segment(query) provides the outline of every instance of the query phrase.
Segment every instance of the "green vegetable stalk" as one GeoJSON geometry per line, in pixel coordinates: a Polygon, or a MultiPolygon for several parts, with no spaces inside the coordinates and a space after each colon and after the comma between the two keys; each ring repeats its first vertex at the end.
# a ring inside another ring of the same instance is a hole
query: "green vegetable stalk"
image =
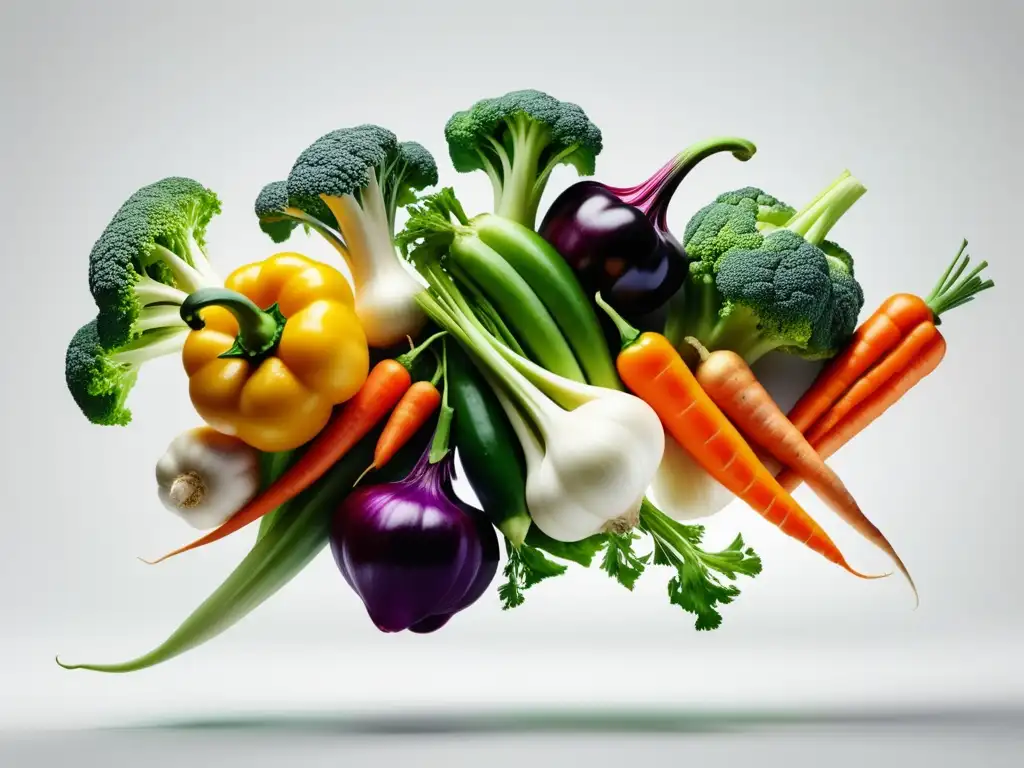
{"type": "Polygon", "coordinates": [[[530,357],[551,372],[568,379],[611,389],[622,389],[607,342],[592,304],[585,294],[571,268],[552,246],[534,231],[512,220],[492,214],[481,214],[470,220],[450,187],[423,199],[420,205],[409,207],[410,216],[405,229],[396,239],[402,248],[446,249],[446,268],[462,283],[471,282],[467,293],[482,292],[509,325],[530,357]]]}

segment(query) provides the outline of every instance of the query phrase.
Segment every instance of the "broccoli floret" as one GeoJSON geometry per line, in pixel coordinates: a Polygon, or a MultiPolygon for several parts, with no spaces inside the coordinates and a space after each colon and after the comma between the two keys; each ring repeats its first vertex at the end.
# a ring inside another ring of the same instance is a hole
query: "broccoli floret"
{"type": "Polygon", "coordinates": [[[814,336],[806,349],[802,350],[800,356],[809,359],[826,359],[834,356],[849,339],[856,329],[860,313],[865,303],[865,299],[862,287],[855,278],[852,255],[836,243],[824,240],[819,247],[826,256],[831,284],[832,296],[830,322],[820,324],[822,333],[814,336]]]}
{"type": "Polygon", "coordinates": [[[728,326],[712,334],[716,348],[726,344],[749,359],[756,359],[766,352],[780,347],[804,349],[820,329],[827,328],[832,296],[827,262],[821,252],[797,234],[784,228],[768,234],[757,249],[732,248],[719,262],[715,282],[721,303],[719,317],[728,326]]]}
{"type": "Polygon", "coordinates": [[[396,212],[415,200],[417,192],[438,182],[436,162],[427,149],[414,142],[399,143],[394,133],[380,126],[365,124],[333,131],[322,136],[303,151],[296,160],[286,181],[287,202],[305,212],[315,212],[318,205],[325,205],[332,214],[356,287],[356,310],[372,347],[387,347],[418,331],[426,319],[413,298],[423,288],[399,257],[394,241],[396,212]]]}
{"type": "MultiPolygon", "coordinates": [[[[89,264],[89,286],[98,308],[97,331],[101,342],[107,349],[127,345],[140,334],[158,328],[170,315],[166,307],[180,305],[187,294],[201,287],[220,283],[205,254],[205,231],[210,220],[222,210],[217,195],[194,180],[181,177],[169,177],[139,189],[117,211],[93,247],[89,264]]],[[[184,325],[179,318],[174,325],[184,325]]]]}
{"type": "Polygon", "coordinates": [[[684,342],[686,336],[696,337],[708,349],[731,349],[752,363],[768,352],[777,350],[809,359],[824,359],[834,355],[854,330],[864,302],[863,292],[853,275],[853,260],[849,253],[825,237],[836,222],[865,191],[862,184],[846,172],[799,213],[763,191],[749,187],[719,196],[695,215],[686,228],[683,244],[692,260],[686,284],[670,308],[665,333],[688,357],[693,355],[684,342]]]}
{"type": "Polygon", "coordinates": [[[460,172],[485,171],[490,178],[494,193],[494,212],[534,229],[539,204],[551,172],[557,165],[572,165],[582,177],[594,174],[596,157],[603,149],[602,133],[578,105],[561,101],[538,90],[519,90],[494,98],[480,100],[467,110],[454,114],[445,125],[445,134],[454,168],[460,172]]]}
{"type": "Polygon", "coordinates": [[[782,226],[796,213],[795,209],[757,188],[747,187],[721,194],[711,203],[696,212],[686,225],[683,239],[688,256],[697,261],[690,267],[692,271],[710,271],[720,256],[732,248],[757,248],[761,242],[764,231],[782,226]]]}
{"type": "Polygon", "coordinates": [[[287,181],[281,180],[265,185],[257,197],[254,207],[261,230],[269,236],[274,243],[281,243],[287,240],[298,226],[302,226],[305,232],[316,231],[347,260],[348,254],[346,245],[338,230],[338,225],[333,213],[321,198],[307,198],[301,201],[288,198],[287,181]]]}
{"type": "Polygon", "coordinates": [[[65,362],[66,384],[77,405],[93,424],[124,425],[131,421],[131,411],[124,405],[137,377],[140,366],[148,360],[180,351],[189,330],[180,316],[180,307],[188,294],[200,288],[221,284],[206,256],[206,227],[221,208],[217,195],[194,180],[182,177],[168,177],[135,191],[119,208],[91,250],[88,273],[90,290],[98,309],[97,316],[75,333],[67,348],[65,362]]]}
{"type": "Polygon", "coordinates": [[[296,227],[301,226],[318,231],[325,229],[336,233],[338,226],[331,211],[319,198],[303,201],[308,207],[304,209],[300,207],[298,201],[289,200],[286,180],[280,180],[268,184],[260,191],[255,202],[254,209],[261,229],[276,243],[282,243],[288,239],[296,227]]]}
{"type": "Polygon", "coordinates": [[[97,320],[93,319],[78,330],[73,336],[66,350],[65,369],[66,384],[75,402],[90,422],[97,425],[124,426],[131,422],[132,414],[125,404],[128,396],[136,382],[140,366],[146,361],[179,352],[182,348],[189,329],[183,325],[179,328],[166,327],[145,332],[121,348],[108,348],[100,340],[97,320]]]}
{"type": "Polygon", "coordinates": [[[432,155],[421,145],[414,142],[399,143],[394,133],[379,126],[365,124],[331,132],[321,137],[302,152],[293,166],[286,183],[287,199],[306,212],[315,212],[318,205],[325,204],[337,221],[343,236],[347,218],[359,208],[364,217],[383,215],[388,239],[393,236],[397,209],[414,201],[416,191],[435,185],[439,179],[436,164],[432,155]]]}

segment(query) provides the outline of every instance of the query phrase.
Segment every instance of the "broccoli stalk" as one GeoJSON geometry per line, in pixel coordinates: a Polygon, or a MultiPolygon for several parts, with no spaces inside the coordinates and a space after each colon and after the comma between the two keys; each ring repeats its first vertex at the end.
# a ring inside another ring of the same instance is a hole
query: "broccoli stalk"
{"type": "Polygon", "coordinates": [[[189,294],[201,288],[220,285],[221,281],[211,266],[205,252],[205,231],[211,219],[220,212],[220,202],[216,194],[192,179],[171,176],[137,190],[118,210],[94,245],[89,259],[89,286],[98,310],[97,316],[75,333],[66,351],[66,383],[76,403],[93,424],[126,425],[132,418],[125,404],[141,366],[148,360],[180,351],[189,330],[179,315],[179,308],[189,294]]]}
{"type": "Polygon", "coordinates": [[[691,218],[684,235],[684,245],[693,260],[686,283],[670,305],[664,333],[682,353],[692,359],[692,349],[683,341],[688,335],[697,338],[708,349],[730,349],[752,364],[769,352],[778,350],[810,359],[831,358],[854,330],[865,297],[853,274],[853,259],[844,249],[825,239],[836,223],[867,190],[846,171],[804,208],[797,212],[761,190],[747,188],[722,195],[691,218]]]}
{"type": "Polygon", "coordinates": [[[398,209],[416,200],[416,192],[438,183],[436,161],[424,147],[414,142],[399,143],[391,131],[376,125],[362,125],[333,131],[320,137],[297,157],[283,188],[267,185],[256,204],[263,228],[273,237],[284,237],[302,221],[326,236],[345,258],[355,283],[355,309],[372,348],[389,348],[418,333],[427,320],[414,297],[425,288],[415,271],[400,257],[395,244],[395,224],[398,209]]]}
{"type": "Polygon", "coordinates": [[[545,93],[534,90],[522,90],[476,102],[470,109],[456,113],[446,123],[445,134],[454,168],[460,172],[484,171],[492,181],[495,213],[534,229],[540,201],[551,173],[558,165],[572,165],[582,177],[594,174],[596,156],[602,151],[602,134],[578,105],[561,101],[545,93]]]}

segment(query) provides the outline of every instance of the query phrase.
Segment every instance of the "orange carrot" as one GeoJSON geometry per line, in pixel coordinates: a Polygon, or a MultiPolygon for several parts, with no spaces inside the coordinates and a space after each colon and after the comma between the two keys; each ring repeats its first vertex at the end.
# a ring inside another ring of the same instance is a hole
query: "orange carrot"
{"type": "Polygon", "coordinates": [[[245,505],[222,525],[189,544],[147,563],[155,564],[182,553],[216,541],[254,522],[295,497],[314,483],[375,427],[384,416],[396,405],[412,383],[409,369],[396,359],[386,359],[376,364],[358,393],[340,407],[330,422],[310,443],[299,459],[265,490],[245,505]]]}
{"type": "Polygon", "coordinates": [[[979,274],[988,264],[984,261],[965,277],[959,280],[971,260],[964,252],[968,243],[964,240],[956,256],[926,299],[906,292],[890,296],[869,318],[860,325],[844,350],[827,364],[812,385],[788,414],[792,423],[804,434],[871,368],[921,323],[940,324],[940,316],[952,309],[972,301],[976,294],[995,285],[991,280],[982,281],[979,274]]]}
{"type": "Polygon", "coordinates": [[[783,465],[793,469],[845,522],[891,557],[910,584],[917,599],[916,586],[902,561],[886,538],[862,511],[854,497],[834,471],[824,462],[801,432],[791,423],[740,355],[728,350],[709,352],[697,340],[688,337],[686,341],[698,351],[700,361],[696,369],[696,380],[741,433],[783,465]]]}
{"type": "Polygon", "coordinates": [[[779,484],[759,460],[751,447],[700,385],[678,352],[663,335],[652,332],[640,333],[608,306],[598,294],[596,300],[618,327],[622,341],[622,347],[616,359],[616,366],[622,380],[631,391],[650,405],[671,435],[710,475],[779,529],[853,574],[863,578],[878,578],[859,573],[852,568],[826,533],[779,484]]]}
{"type": "Polygon", "coordinates": [[[414,436],[441,404],[441,395],[435,384],[429,381],[418,381],[407,390],[391,414],[377,442],[372,465],[372,469],[380,469],[414,436]]]}
{"type": "Polygon", "coordinates": [[[914,362],[922,352],[939,334],[937,327],[930,320],[919,324],[887,355],[854,384],[846,392],[822,417],[818,419],[807,433],[807,440],[812,443],[831,431],[842,419],[894,376],[898,375],[914,362]]]}
{"type": "MultiPolygon", "coordinates": [[[[897,375],[891,377],[866,399],[862,401],[827,433],[810,442],[823,460],[827,460],[840,448],[859,434],[900,399],[907,392],[929,374],[935,370],[945,355],[946,343],[941,334],[937,334],[912,363],[897,375]]],[[[785,469],[776,478],[782,487],[791,492],[801,484],[801,477],[791,469],[785,469]]]]}

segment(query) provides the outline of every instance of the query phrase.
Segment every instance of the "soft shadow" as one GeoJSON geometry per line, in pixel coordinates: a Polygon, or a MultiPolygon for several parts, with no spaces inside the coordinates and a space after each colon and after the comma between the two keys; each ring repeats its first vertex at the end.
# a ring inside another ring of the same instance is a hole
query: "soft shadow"
{"type": "Polygon", "coordinates": [[[443,713],[439,714],[271,714],[168,721],[105,730],[156,731],[181,730],[257,730],[265,732],[300,732],[358,736],[407,735],[586,733],[619,734],[663,734],[736,732],[769,729],[817,729],[922,730],[999,732],[1024,736],[1024,708],[973,709],[914,711],[817,712],[749,712],[715,713],[629,710],[559,711],[535,710],[486,714],[443,713]]]}

